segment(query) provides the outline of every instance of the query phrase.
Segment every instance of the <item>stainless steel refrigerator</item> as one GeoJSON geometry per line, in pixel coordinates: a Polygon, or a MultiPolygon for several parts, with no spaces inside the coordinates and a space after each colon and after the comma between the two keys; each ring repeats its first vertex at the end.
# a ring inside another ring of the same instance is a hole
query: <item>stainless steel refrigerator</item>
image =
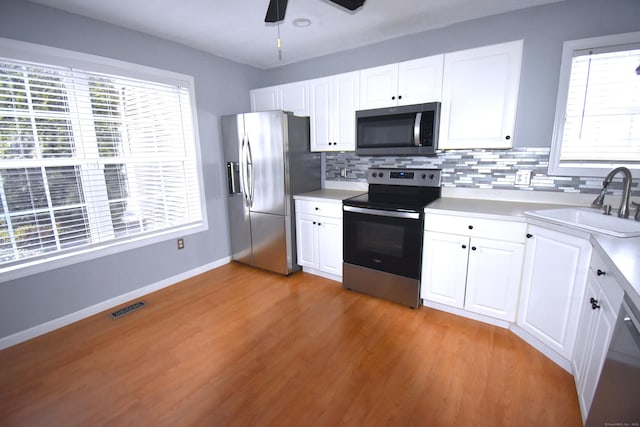
{"type": "Polygon", "coordinates": [[[296,251],[295,218],[293,195],[321,188],[321,160],[319,153],[311,153],[309,145],[309,118],[295,116],[291,113],[280,111],[266,111],[222,117],[223,140],[228,189],[227,193],[232,259],[250,265],[286,275],[298,270],[296,251]]]}

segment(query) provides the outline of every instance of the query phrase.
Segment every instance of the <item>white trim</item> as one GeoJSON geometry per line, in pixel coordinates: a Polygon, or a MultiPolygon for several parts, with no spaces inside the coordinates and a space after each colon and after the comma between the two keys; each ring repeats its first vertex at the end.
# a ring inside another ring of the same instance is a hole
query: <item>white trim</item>
{"type": "Polygon", "coordinates": [[[482,322],[488,324],[506,329],[509,329],[510,323],[506,321],[475,313],[464,310],[456,307],[452,307],[447,305],[423,299],[422,302],[424,307],[426,307],[446,312],[463,317],[473,320],[482,322]]]}
{"type": "Polygon", "coordinates": [[[302,267],[302,271],[306,273],[314,275],[319,276],[338,282],[342,285],[342,276],[340,276],[328,273],[315,269],[307,267],[302,267]]]}
{"type": "Polygon", "coordinates": [[[0,338],[0,350],[10,347],[55,330],[97,314],[124,303],[178,283],[187,279],[229,263],[231,261],[230,257],[226,257],[213,262],[193,269],[132,291],[74,312],[5,337],[0,338]]]}
{"type": "MultiPolygon", "coordinates": [[[[613,165],[605,167],[599,167],[588,168],[576,166],[560,166],[561,145],[563,134],[565,115],[566,111],[572,60],[575,51],[585,49],[636,43],[640,41],[640,32],[627,33],[567,41],[563,45],[554,123],[548,169],[548,175],[559,176],[604,177],[613,167],[622,165],[613,165]]],[[[635,178],[640,177],[640,165],[627,165],[635,178]]]]}
{"type": "Polygon", "coordinates": [[[88,71],[103,73],[114,74],[124,77],[146,80],[150,80],[167,84],[188,86],[193,77],[189,75],[128,62],[111,58],[75,51],[0,37],[0,57],[4,57],[65,67],[70,67],[88,71]]]}
{"type": "Polygon", "coordinates": [[[0,283],[36,274],[90,260],[115,254],[138,248],[149,246],[158,243],[176,239],[201,232],[206,231],[206,221],[203,219],[204,224],[195,226],[180,228],[176,230],[171,230],[150,235],[144,235],[132,240],[107,242],[99,247],[89,247],[84,250],[71,252],[14,265],[0,269],[0,283]]]}
{"type": "Polygon", "coordinates": [[[573,375],[573,371],[571,361],[568,360],[531,335],[519,326],[516,324],[510,324],[509,329],[516,335],[559,366],[569,373],[573,375]]]}

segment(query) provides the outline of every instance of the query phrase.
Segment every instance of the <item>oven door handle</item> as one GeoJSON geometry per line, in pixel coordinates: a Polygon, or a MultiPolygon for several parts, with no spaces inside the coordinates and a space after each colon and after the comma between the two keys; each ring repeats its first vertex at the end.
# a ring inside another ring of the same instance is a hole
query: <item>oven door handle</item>
{"type": "Polygon", "coordinates": [[[389,211],[376,209],[364,208],[349,206],[343,206],[343,211],[358,213],[374,215],[388,217],[400,218],[420,220],[420,213],[414,212],[389,211]]]}

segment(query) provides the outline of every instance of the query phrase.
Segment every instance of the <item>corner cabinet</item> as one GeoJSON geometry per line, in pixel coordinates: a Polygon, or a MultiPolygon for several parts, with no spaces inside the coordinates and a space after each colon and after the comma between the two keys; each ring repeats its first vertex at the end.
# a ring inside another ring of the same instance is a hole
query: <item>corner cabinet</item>
{"type": "Polygon", "coordinates": [[[620,309],[624,293],[620,285],[612,274],[612,269],[598,252],[594,250],[589,269],[585,293],[580,303],[581,310],[572,364],[578,397],[583,420],[585,422],[594,397],[595,391],[606,356],[618,313],[620,309]]]}
{"type": "Polygon", "coordinates": [[[352,72],[313,80],[309,81],[310,103],[310,143],[311,151],[354,151],[356,134],[355,115],[359,100],[359,72],[352,72]]]}
{"type": "Polygon", "coordinates": [[[251,107],[252,111],[283,110],[292,112],[296,115],[301,116],[309,116],[309,86],[307,81],[291,83],[275,86],[250,90],[251,107]]]}
{"type": "Polygon", "coordinates": [[[369,109],[441,101],[442,86],[443,54],[413,60],[366,69],[360,71],[360,109],[369,109]]]}
{"type": "Polygon", "coordinates": [[[592,248],[587,235],[583,238],[536,225],[530,224],[528,228],[521,297],[517,325],[568,361],[573,358],[579,316],[586,283],[587,274],[592,248]]]}
{"type": "Polygon", "coordinates": [[[305,200],[295,200],[296,212],[296,228],[297,262],[305,271],[341,282],[342,274],[342,255],[343,251],[342,244],[342,203],[321,202],[305,200]]]}
{"type": "Polygon", "coordinates": [[[425,218],[425,226],[421,296],[427,306],[430,301],[512,323],[515,319],[517,307],[524,252],[524,246],[526,223],[522,222],[495,220],[480,218],[426,213],[425,218]]]}
{"type": "Polygon", "coordinates": [[[503,149],[512,147],[519,87],[523,45],[523,40],[444,54],[444,73],[442,87],[442,103],[439,140],[439,149],[459,149],[490,148],[503,149]]]}

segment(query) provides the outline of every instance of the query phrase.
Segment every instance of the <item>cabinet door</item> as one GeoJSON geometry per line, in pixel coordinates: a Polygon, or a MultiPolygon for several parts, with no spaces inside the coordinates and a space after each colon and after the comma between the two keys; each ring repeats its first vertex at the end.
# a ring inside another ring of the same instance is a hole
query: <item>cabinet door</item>
{"type": "Polygon", "coordinates": [[[308,81],[301,81],[303,82],[298,82],[281,85],[278,86],[278,88],[280,99],[280,103],[282,110],[292,112],[296,115],[301,116],[309,116],[309,88],[308,81]]]}
{"type": "Polygon", "coordinates": [[[442,86],[444,55],[437,55],[399,63],[398,74],[398,105],[407,105],[441,101],[442,95],[442,86]]]}
{"type": "Polygon", "coordinates": [[[268,87],[264,88],[254,89],[250,91],[251,105],[252,112],[274,110],[280,109],[280,101],[277,87],[268,87]]]}
{"type": "Polygon", "coordinates": [[[422,266],[421,298],[459,308],[464,306],[468,253],[469,237],[435,232],[425,232],[422,266]]]}
{"type": "Polygon", "coordinates": [[[580,314],[574,349],[574,355],[572,362],[574,378],[579,391],[584,380],[584,373],[586,364],[588,357],[588,353],[589,345],[592,340],[593,331],[595,320],[599,312],[593,309],[589,298],[598,298],[599,290],[595,282],[589,278],[587,281],[585,292],[580,304],[580,314]]]}
{"type": "Polygon", "coordinates": [[[318,217],[318,237],[319,269],[325,272],[339,276],[342,276],[343,251],[342,244],[343,237],[342,220],[328,217],[318,217]]]}
{"type": "Polygon", "coordinates": [[[338,75],[333,77],[333,92],[334,96],[333,109],[333,145],[329,147],[331,151],[355,151],[356,128],[355,113],[358,108],[359,102],[359,72],[351,72],[338,75]]]}
{"type": "Polygon", "coordinates": [[[440,127],[439,148],[446,149],[477,148],[511,148],[513,140],[513,133],[518,95],[523,44],[522,40],[446,54],[445,53],[444,66],[442,105],[440,127]]]}
{"type": "Polygon", "coordinates": [[[518,318],[518,325],[570,361],[573,353],[580,309],[580,302],[583,297],[592,245],[587,240],[533,225],[529,225],[529,233],[532,237],[527,239],[520,304],[518,318]]]}
{"type": "Polygon", "coordinates": [[[296,231],[297,253],[297,261],[299,265],[314,268],[318,268],[318,229],[316,216],[298,213],[296,216],[296,231]]]}
{"type": "Polygon", "coordinates": [[[332,115],[334,114],[333,110],[331,93],[333,88],[332,78],[322,78],[309,81],[310,101],[310,143],[311,151],[327,151],[331,148],[329,144],[333,144],[333,134],[332,130],[333,124],[332,115]]]}
{"type": "Polygon", "coordinates": [[[470,243],[465,302],[465,309],[474,312],[511,322],[515,321],[524,253],[524,245],[494,240],[473,238],[470,243]]]}
{"type": "Polygon", "coordinates": [[[391,64],[383,66],[366,69],[360,71],[360,109],[369,109],[393,106],[397,104],[398,76],[398,64],[391,64]]]}
{"type": "Polygon", "coordinates": [[[578,390],[579,401],[583,415],[586,417],[592,404],[596,388],[603,366],[605,360],[616,319],[616,313],[615,313],[602,292],[601,291],[598,297],[599,313],[596,313],[593,324],[593,331],[587,347],[587,359],[584,368],[584,373],[581,386],[578,390]]]}

